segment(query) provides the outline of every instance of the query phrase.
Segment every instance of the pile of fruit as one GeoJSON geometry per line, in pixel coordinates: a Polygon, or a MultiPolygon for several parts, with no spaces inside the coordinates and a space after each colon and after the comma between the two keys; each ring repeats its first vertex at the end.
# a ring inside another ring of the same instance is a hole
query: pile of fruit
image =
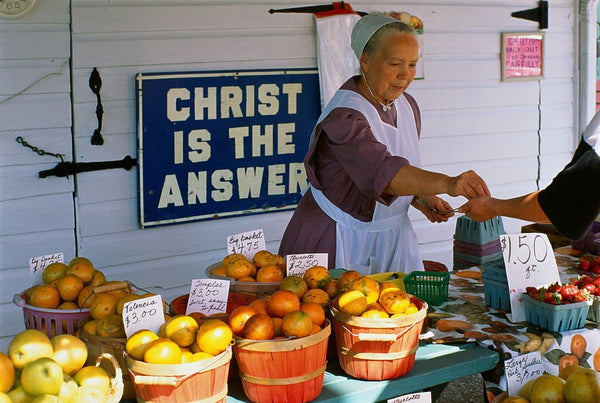
{"type": "Polygon", "coordinates": [[[579,288],[586,291],[590,295],[600,296],[600,275],[592,276],[586,275],[582,275],[575,281],[572,283],[579,288]]]}
{"type": "Polygon", "coordinates": [[[587,272],[593,275],[600,275],[600,256],[596,256],[593,260],[581,260],[579,263],[578,268],[579,270],[587,272]]]}
{"type": "Polygon", "coordinates": [[[492,401],[494,403],[542,403],[597,403],[600,396],[600,372],[590,368],[585,368],[579,365],[571,365],[562,369],[558,375],[544,374],[527,382],[521,389],[517,396],[500,395],[492,401]]]}
{"type": "Polygon", "coordinates": [[[233,253],[226,256],[218,267],[213,270],[210,274],[229,277],[241,282],[280,282],[286,273],[285,261],[282,255],[274,254],[266,250],[260,250],[254,254],[252,260],[247,259],[243,254],[233,253]]]}
{"type": "Polygon", "coordinates": [[[562,285],[558,283],[553,283],[547,286],[537,287],[526,287],[526,293],[532,298],[542,302],[554,305],[561,305],[587,301],[590,295],[588,289],[584,287],[580,288],[582,284],[579,279],[576,283],[566,283],[562,285]]]}
{"type": "Polygon", "coordinates": [[[179,314],[170,318],[160,327],[158,334],[146,329],[139,330],[128,337],[124,349],[131,358],[153,364],[182,364],[211,358],[225,351],[232,341],[233,335],[231,330],[225,322],[216,318],[204,318],[200,320],[188,315],[179,314]]]}
{"type": "Polygon", "coordinates": [[[50,339],[45,333],[35,329],[28,329],[17,334],[9,343],[7,354],[0,353],[0,402],[54,402],[69,403],[73,402],[104,403],[112,390],[111,379],[108,373],[101,367],[84,365],[89,354],[85,343],[75,336],[67,334],[56,335],[50,339]]]}

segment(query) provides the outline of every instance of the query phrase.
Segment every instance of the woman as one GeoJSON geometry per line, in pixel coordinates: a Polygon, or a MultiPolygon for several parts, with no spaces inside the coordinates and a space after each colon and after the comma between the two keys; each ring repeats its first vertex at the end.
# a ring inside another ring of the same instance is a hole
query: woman
{"type": "Polygon", "coordinates": [[[600,111],[598,111],[588,125],[570,163],[554,178],[551,184],[541,191],[535,191],[522,196],[504,200],[488,197],[475,198],[469,201],[458,210],[478,221],[485,221],[499,215],[543,223],[552,223],[565,237],[575,240],[582,238],[590,226],[600,213],[600,111]]]}
{"type": "Polygon", "coordinates": [[[304,161],[310,185],[300,202],[286,229],[278,254],[309,253],[329,253],[329,268],[338,267],[357,270],[364,274],[379,272],[423,270],[415,234],[407,214],[410,204],[422,211],[431,222],[445,222],[452,214],[450,205],[435,194],[443,193],[470,198],[490,194],[483,180],[472,171],[453,177],[419,169],[418,137],[420,129],[420,113],[414,98],[404,92],[415,77],[419,49],[416,36],[412,28],[389,16],[370,14],[359,19],[352,32],[351,45],[360,62],[361,74],[350,79],[337,91],[322,113],[313,132],[309,149],[304,161]]]}

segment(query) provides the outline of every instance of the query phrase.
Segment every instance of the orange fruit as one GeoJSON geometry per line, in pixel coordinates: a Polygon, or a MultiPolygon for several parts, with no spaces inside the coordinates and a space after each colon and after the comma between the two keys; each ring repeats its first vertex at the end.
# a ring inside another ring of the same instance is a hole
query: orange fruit
{"type": "Polygon", "coordinates": [[[284,290],[277,290],[272,294],[267,303],[267,310],[269,315],[283,318],[286,314],[290,312],[295,310],[299,310],[300,306],[300,301],[296,294],[290,291],[284,290]]]}
{"type": "Polygon", "coordinates": [[[255,282],[257,281],[254,277],[250,276],[245,276],[238,278],[237,281],[242,282],[255,282]]]}
{"type": "Polygon", "coordinates": [[[310,316],[313,323],[319,326],[321,326],[325,320],[325,311],[323,307],[319,304],[314,302],[310,302],[306,303],[301,303],[300,310],[307,313],[310,316]]]}
{"type": "Polygon", "coordinates": [[[56,280],[56,287],[62,300],[67,301],[73,301],[77,300],[79,294],[84,287],[83,281],[79,277],[72,274],[68,274],[56,280]]]}
{"type": "Polygon", "coordinates": [[[9,391],[13,386],[15,379],[15,369],[13,363],[7,355],[0,351],[0,373],[3,374],[0,378],[0,392],[5,393],[9,391]]]}
{"type": "Polygon", "coordinates": [[[90,306],[90,315],[93,319],[98,320],[117,313],[118,298],[111,294],[97,294],[90,306]]]}
{"type": "Polygon", "coordinates": [[[226,276],[226,266],[224,265],[220,265],[211,272],[212,275],[225,276],[226,276]]]}
{"type": "Polygon", "coordinates": [[[265,298],[260,298],[253,301],[249,304],[250,307],[255,309],[257,313],[261,313],[268,314],[267,307],[267,299],[265,298]]]}
{"type": "Polygon", "coordinates": [[[343,292],[347,291],[350,284],[354,279],[362,277],[362,275],[360,272],[353,270],[343,272],[338,279],[337,284],[338,292],[338,296],[342,294],[343,292]]]}
{"type": "Polygon", "coordinates": [[[361,291],[367,298],[367,305],[377,301],[379,297],[380,292],[380,288],[379,283],[375,280],[366,276],[362,276],[362,277],[354,279],[349,285],[349,290],[354,290],[361,291]]]}
{"type": "Polygon", "coordinates": [[[198,324],[194,318],[188,315],[175,315],[165,324],[165,333],[166,337],[174,341],[179,347],[187,347],[193,344],[196,338],[196,334],[199,327],[198,324]]]}
{"type": "Polygon", "coordinates": [[[87,321],[83,324],[82,328],[84,332],[92,335],[96,335],[96,333],[97,325],[98,321],[92,319],[87,321]]]}
{"type": "Polygon", "coordinates": [[[593,367],[596,371],[600,371],[600,347],[599,347],[594,354],[592,358],[592,365],[593,367]]]}
{"type": "Polygon", "coordinates": [[[302,277],[294,275],[290,275],[292,276],[287,276],[282,279],[279,285],[279,290],[286,290],[294,292],[300,299],[308,289],[308,285],[307,284],[302,277]]]}
{"type": "Polygon", "coordinates": [[[384,282],[380,283],[380,292],[384,291],[383,290],[392,288],[393,289],[399,289],[398,285],[392,282],[384,282]]]}
{"type": "Polygon", "coordinates": [[[305,280],[307,284],[309,289],[319,288],[322,289],[326,287],[329,283],[331,279],[331,277],[328,269],[322,266],[313,266],[306,271],[303,275],[303,279],[305,280]]]}
{"type": "Polygon", "coordinates": [[[153,341],[159,338],[155,333],[147,329],[142,329],[133,333],[127,340],[125,346],[125,350],[130,357],[137,360],[143,360],[145,351],[148,345],[153,341]]]}
{"type": "Polygon", "coordinates": [[[266,250],[259,250],[261,251],[257,251],[253,257],[252,262],[256,267],[261,268],[268,265],[275,265],[276,263],[276,259],[274,255],[270,252],[266,250]]]}
{"type": "Polygon", "coordinates": [[[256,309],[247,305],[242,305],[234,308],[229,317],[228,322],[230,328],[233,334],[237,336],[241,336],[242,335],[245,323],[253,316],[259,312],[256,309]]]}
{"type": "Polygon", "coordinates": [[[284,274],[278,266],[274,265],[267,265],[262,267],[257,271],[256,276],[256,282],[279,282],[284,278],[284,274]]]}
{"type": "Polygon", "coordinates": [[[54,262],[45,267],[42,273],[42,279],[45,284],[49,284],[53,281],[58,279],[64,276],[66,271],[68,267],[65,263],[59,262],[54,262]]]}
{"type": "Polygon", "coordinates": [[[107,281],[105,276],[104,273],[98,270],[94,270],[93,274],[92,279],[89,284],[90,285],[95,287],[98,286],[105,284],[107,281]]]}
{"type": "Polygon", "coordinates": [[[283,336],[282,325],[282,318],[276,317],[271,317],[273,323],[274,329],[274,337],[278,337],[283,336]]]}
{"type": "Polygon", "coordinates": [[[57,308],[57,309],[70,310],[75,309],[79,309],[78,305],[75,302],[71,301],[64,301],[66,302],[62,302],[57,308]]]}
{"type": "Polygon", "coordinates": [[[117,305],[117,309],[116,311],[118,315],[122,315],[123,310],[126,303],[129,302],[142,298],[140,295],[136,294],[127,294],[119,299],[117,305]]]}
{"type": "Polygon", "coordinates": [[[328,294],[331,299],[333,299],[337,296],[338,292],[338,280],[335,279],[331,279],[329,283],[324,289],[324,291],[328,294]]]}
{"type": "Polygon", "coordinates": [[[530,402],[565,402],[564,392],[565,392],[566,381],[556,375],[545,374],[538,377],[532,385],[530,391],[530,402]]]}
{"type": "Polygon", "coordinates": [[[386,319],[390,317],[385,311],[381,311],[376,309],[368,309],[360,315],[360,317],[374,319],[386,319]]]}
{"type": "Polygon", "coordinates": [[[97,295],[93,293],[93,286],[88,285],[83,288],[80,292],[77,299],[77,303],[80,308],[89,308],[91,304],[97,295]]]}
{"type": "Polygon", "coordinates": [[[352,315],[358,316],[362,314],[367,308],[367,301],[366,297],[361,291],[354,290],[344,292],[339,298],[338,301],[339,310],[343,312],[352,315]]]}
{"type": "Polygon", "coordinates": [[[97,320],[96,327],[96,335],[104,337],[119,338],[125,338],[126,336],[123,320],[122,316],[115,314],[111,314],[107,316],[97,320]]]}
{"type": "Polygon", "coordinates": [[[233,336],[232,331],[226,323],[219,319],[208,319],[199,327],[196,340],[197,344],[201,351],[203,351],[213,355],[217,355],[226,350],[226,349],[231,343],[233,336]]]}
{"type": "Polygon", "coordinates": [[[60,296],[58,290],[51,285],[45,284],[39,287],[35,288],[32,292],[31,296],[27,301],[30,305],[42,308],[55,309],[59,306],[60,302],[60,296]]]}
{"type": "Polygon", "coordinates": [[[72,274],[78,276],[84,283],[88,283],[92,280],[94,272],[94,267],[91,261],[84,257],[75,257],[69,262],[68,267],[65,272],[65,274],[72,274]]]}
{"type": "Polygon", "coordinates": [[[44,284],[37,284],[39,285],[34,285],[27,289],[26,292],[26,300],[29,301],[32,295],[35,290],[36,289],[42,286],[44,284]]]}
{"type": "Polygon", "coordinates": [[[314,302],[320,304],[324,308],[326,308],[330,301],[330,297],[324,290],[317,288],[313,289],[309,289],[303,296],[301,300],[304,303],[314,302]]]}
{"type": "Polygon", "coordinates": [[[265,314],[256,314],[249,318],[247,322],[245,323],[242,334],[244,338],[255,340],[269,340],[273,338],[275,333],[274,325],[271,317],[265,314]]]}
{"type": "Polygon", "coordinates": [[[282,324],[282,330],[284,335],[288,337],[304,337],[310,335],[313,329],[313,323],[310,315],[305,312],[300,310],[296,310],[288,313],[283,317],[282,324]]]}
{"type": "Polygon", "coordinates": [[[148,363],[155,364],[180,364],[182,359],[182,351],[178,345],[172,340],[165,338],[159,338],[150,342],[149,342],[144,351],[143,360],[148,363]]]}
{"type": "Polygon", "coordinates": [[[311,335],[317,333],[321,331],[323,329],[320,326],[313,323],[313,327],[311,333],[310,333],[311,335]]]}
{"type": "Polygon", "coordinates": [[[199,351],[200,352],[193,353],[192,357],[190,358],[190,362],[193,362],[211,358],[215,357],[214,356],[210,354],[205,352],[199,351]]]}
{"type": "Polygon", "coordinates": [[[226,267],[231,261],[241,258],[242,259],[246,259],[246,258],[243,254],[237,253],[233,253],[226,256],[222,259],[222,265],[226,267]]]}
{"type": "Polygon", "coordinates": [[[182,348],[182,356],[181,363],[186,363],[191,362],[194,353],[189,350],[185,348],[182,348]]]}
{"type": "MultiPolygon", "coordinates": [[[[192,312],[188,314],[188,315],[192,317],[198,324],[199,325],[206,319],[206,315],[200,312],[192,312]]],[[[171,318],[167,319],[166,318],[165,322],[169,320],[171,318]]]]}
{"type": "Polygon", "coordinates": [[[256,269],[253,263],[245,259],[238,258],[230,262],[227,266],[226,271],[226,275],[233,278],[237,280],[238,279],[244,277],[251,276],[256,269]]]}
{"type": "Polygon", "coordinates": [[[419,310],[419,308],[412,302],[411,302],[406,309],[404,313],[404,314],[409,315],[417,313],[419,310]]]}
{"type": "Polygon", "coordinates": [[[403,290],[391,288],[388,288],[381,293],[378,301],[380,305],[384,308],[387,313],[391,315],[395,314],[404,313],[406,309],[411,302],[409,297],[403,290]]]}

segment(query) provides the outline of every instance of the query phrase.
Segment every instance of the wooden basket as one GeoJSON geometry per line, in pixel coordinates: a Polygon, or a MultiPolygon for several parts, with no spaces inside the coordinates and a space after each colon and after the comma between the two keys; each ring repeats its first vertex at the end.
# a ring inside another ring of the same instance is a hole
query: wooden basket
{"type": "Polygon", "coordinates": [[[427,303],[411,295],[411,300],[420,310],[415,314],[389,319],[362,318],[338,311],[337,300],[332,301],[330,308],[339,362],[342,369],[349,375],[357,379],[374,380],[394,379],[404,375],[410,371],[414,364],[415,356],[418,346],[419,336],[425,320],[428,308],[427,303]]]}
{"type": "MultiPolygon", "coordinates": [[[[123,400],[132,400],[136,398],[135,390],[131,381],[127,373],[127,367],[124,361],[123,356],[125,349],[126,338],[113,338],[94,335],[87,333],[80,328],[79,337],[86,344],[88,351],[88,357],[85,365],[92,365],[100,357],[106,353],[110,354],[115,357],[118,364],[119,376],[122,380],[123,388],[123,400]]],[[[108,373],[117,377],[116,373],[110,366],[101,365],[108,373]]]]}
{"type": "Polygon", "coordinates": [[[136,360],[125,354],[125,361],[136,392],[138,402],[157,402],[161,403],[200,402],[205,403],[226,402],[228,389],[227,385],[228,373],[232,355],[231,347],[228,347],[224,352],[212,358],[188,363],[171,365],[163,364],[152,364],[136,360]]]}
{"type": "Polygon", "coordinates": [[[313,400],[321,393],[326,365],[327,346],[332,327],[328,320],[325,327],[320,331],[312,335],[301,338],[260,341],[236,338],[233,350],[240,373],[243,389],[249,400],[256,403],[271,402],[301,403],[313,400]]]}
{"type": "Polygon", "coordinates": [[[112,371],[108,371],[110,375],[111,372],[115,374],[111,379],[109,390],[105,403],[119,403],[123,395],[124,386],[123,381],[123,375],[119,363],[116,358],[112,354],[104,353],[98,356],[94,365],[98,367],[103,366],[101,367],[106,369],[103,365],[103,360],[107,360],[112,366],[112,371]]]}

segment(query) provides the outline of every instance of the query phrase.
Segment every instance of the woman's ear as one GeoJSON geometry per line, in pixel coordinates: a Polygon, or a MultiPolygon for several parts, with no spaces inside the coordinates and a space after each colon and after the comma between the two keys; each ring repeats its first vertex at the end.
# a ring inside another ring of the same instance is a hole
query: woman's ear
{"type": "Polygon", "coordinates": [[[359,63],[359,64],[362,71],[366,73],[367,71],[368,73],[368,68],[369,62],[368,64],[368,59],[364,54],[360,56],[359,63]]]}

